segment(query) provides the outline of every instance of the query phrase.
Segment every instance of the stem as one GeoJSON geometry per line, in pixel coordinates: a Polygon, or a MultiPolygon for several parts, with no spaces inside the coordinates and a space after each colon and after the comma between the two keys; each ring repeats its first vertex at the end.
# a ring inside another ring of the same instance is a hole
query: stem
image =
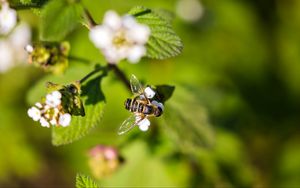
{"type": "Polygon", "coordinates": [[[106,67],[101,66],[96,68],[91,72],[89,73],[84,77],[80,80],[79,81],[81,85],[83,82],[84,82],[93,75],[98,72],[102,70],[105,70],[106,67]]]}
{"type": "Polygon", "coordinates": [[[84,13],[86,19],[87,19],[89,26],[88,24],[89,28],[90,28],[94,27],[96,24],[97,26],[97,24],[93,18],[92,17],[89,11],[85,8],[84,7],[84,13]]]}
{"type": "Polygon", "coordinates": [[[10,4],[10,7],[16,10],[23,10],[33,8],[40,8],[43,6],[36,4],[10,4]]]}
{"type": "Polygon", "coordinates": [[[130,92],[131,90],[131,88],[130,83],[125,74],[114,64],[109,64],[108,62],[108,68],[114,71],[114,72],[120,79],[125,85],[129,90],[130,92]]]}
{"type": "Polygon", "coordinates": [[[72,56],[68,56],[66,57],[70,60],[78,61],[86,63],[89,63],[92,62],[87,59],[80,57],[72,56]]]}

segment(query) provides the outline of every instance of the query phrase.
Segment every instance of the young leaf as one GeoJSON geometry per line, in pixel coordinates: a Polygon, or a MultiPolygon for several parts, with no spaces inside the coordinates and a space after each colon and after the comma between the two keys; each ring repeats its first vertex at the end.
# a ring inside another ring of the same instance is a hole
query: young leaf
{"type": "MultiPolygon", "coordinates": [[[[94,127],[98,125],[101,120],[105,104],[105,100],[100,84],[101,81],[104,76],[100,80],[97,76],[97,82],[92,79],[82,84],[81,89],[82,90],[81,99],[84,105],[85,113],[85,117],[77,116],[72,116],[71,124],[67,127],[54,127],[52,130],[52,143],[57,146],[71,143],[81,138],[89,133],[94,127]]],[[[64,85],[69,84],[73,81],[83,77],[93,68],[82,64],[78,64],[70,67],[66,72],[65,76],[58,76],[48,75],[43,78],[29,91],[28,96],[28,103],[33,104],[40,100],[42,97],[46,96],[47,90],[44,84],[50,81],[53,83],[58,83],[61,84],[57,86],[52,84],[49,87],[49,83],[47,84],[48,88],[48,91],[56,88],[61,89],[60,85],[64,85]]]]}
{"type": "Polygon", "coordinates": [[[101,76],[88,82],[87,84],[82,86],[82,96],[81,98],[84,104],[85,114],[87,114],[83,117],[79,116],[72,116],[72,120],[71,124],[67,127],[54,127],[52,133],[52,143],[57,146],[70,143],[77,140],[85,135],[93,128],[99,123],[102,117],[103,110],[105,103],[105,99],[104,95],[101,90],[100,84],[103,77],[101,76]]]}
{"type": "Polygon", "coordinates": [[[156,87],[156,91],[159,97],[160,101],[161,102],[163,103],[167,101],[172,95],[175,89],[175,87],[174,86],[164,85],[156,85],[158,86],[154,86],[156,87]]]}
{"type": "Polygon", "coordinates": [[[76,188],[99,188],[99,185],[92,179],[88,176],[81,174],[77,174],[76,177],[76,188]]]}
{"type": "Polygon", "coordinates": [[[83,10],[82,6],[78,3],[69,3],[68,1],[64,0],[53,0],[48,3],[45,6],[42,11],[41,34],[40,38],[44,41],[59,41],[63,39],[70,32],[77,26],[81,17],[83,10]]]}
{"type": "Polygon", "coordinates": [[[172,57],[177,55],[181,53],[183,45],[179,37],[174,31],[170,23],[151,10],[140,6],[130,9],[129,14],[135,16],[135,17],[139,23],[148,25],[151,30],[151,34],[146,46],[147,48],[147,57],[151,58],[160,59],[164,59],[172,57]]]}

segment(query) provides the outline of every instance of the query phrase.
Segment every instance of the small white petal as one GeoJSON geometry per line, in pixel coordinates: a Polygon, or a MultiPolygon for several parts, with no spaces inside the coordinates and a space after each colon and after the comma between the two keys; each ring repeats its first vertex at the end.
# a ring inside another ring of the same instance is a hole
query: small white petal
{"type": "Polygon", "coordinates": [[[146,118],[144,119],[140,122],[138,124],[140,130],[143,131],[147,131],[150,125],[150,121],[146,118]]]}
{"type": "Polygon", "coordinates": [[[90,30],[89,35],[90,40],[93,42],[96,47],[101,49],[102,48],[110,48],[108,47],[112,45],[113,35],[113,33],[111,29],[110,30],[107,26],[101,25],[97,25],[99,26],[96,26],[90,30]]]}
{"type": "Polygon", "coordinates": [[[9,9],[8,3],[3,3],[2,6],[0,13],[0,34],[7,34],[13,29],[17,22],[17,14],[15,10],[10,8],[9,9]]]}
{"type": "Polygon", "coordinates": [[[156,94],[154,90],[151,89],[151,87],[146,87],[144,90],[146,97],[149,99],[153,98],[155,95],[156,94]]]}
{"type": "Polygon", "coordinates": [[[11,68],[14,64],[14,53],[13,48],[9,42],[4,40],[0,40],[0,72],[5,72],[11,68]]]}
{"type": "Polygon", "coordinates": [[[128,29],[132,28],[132,27],[136,26],[137,23],[134,17],[130,15],[125,15],[124,17],[123,15],[122,22],[123,26],[128,29]]]}
{"type": "Polygon", "coordinates": [[[127,59],[132,63],[136,63],[139,62],[139,61],[143,55],[144,56],[146,53],[146,48],[143,46],[136,45],[131,48],[129,50],[127,59]]]}
{"type": "Polygon", "coordinates": [[[110,28],[114,30],[118,30],[121,26],[122,24],[121,20],[122,21],[120,17],[115,11],[110,10],[106,12],[103,20],[103,24],[110,27],[110,28]]]}
{"type": "Polygon", "coordinates": [[[51,93],[46,95],[46,104],[50,106],[50,107],[54,107],[54,108],[61,104],[61,93],[57,91],[55,91],[51,93]]]}
{"type": "Polygon", "coordinates": [[[144,119],[138,123],[138,125],[141,131],[147,131],[150,125],[150,121],[146,118],[144,119]]]}
{"type": "Polygon", "coordinates": [[[39,108],[42,108],[43,107],[41,103],[37,102],[36,104],[35,102],[35,106],[39,108]]]}
{"type": "Polygon", "coordinates": [[[57,125],[57,121],[54,117],[50,122],[51,125],[57,125]]]}
{"type": "Polygon", "coordinates": [[[147,42],[151,32],[149,27],[146,25],[139,24],[137,23],[134,27],[130,28],[127,34],[127,35],[130,39],[131,40],[138,44],[145,44],[147,42]]]}
{"type": "Polygon", "coordinates": [[[50,127],[50,125],[48,121],[44,118],[42,118],[44,117],[40,118],[40,122],[41,126],[46,127],[50,127]]]}
{"type": "Polygon", "coordinates": [[[26,45],[25,47],[25,51],[29,53],[32,53],[34,49],[32,45],[26,45]]]}
{"type": "Polygon", "coordinates": [[[118,50],[114,47],[112,45],[112,47],[104,49],[103,52],[104,55],[106,59],[109,63],[114,64],[118,63],[120,60],[124,58],[124,54],[123,54],[122,50],[118,50]]]}
{"type": "Polygon", "coordinates": [[[61,99],[62,96],[60,92],[58,91],[54,91],[51,93],[53,97],[57,99],[61,99]]]}
{"type": "Polygon", "coordinates": [[[71,115],[67,113],[65,114],[61,114],[59,118],[59,125],[63,126],[64,127],[68,126],[70,124],[71,120],[71,115]]]}
{"type": "Polygon", "coordinates": [[[52,107],[46,104],[45,106],[44,104],[42,111],[43,113],[50,109],[52,107]]]}
{"type": "Polygon", "coordinates": [[[38,121],[41,117],[41,113],[40,110],[35,107],[30,107],[32,108],[28,109],[27,113],[29,117],[31,117],[34,121],[38,121]]]}
{"type": "Polygon", "coordinates": [[[31,38],[31,32],[30,27],[27,23],[23,22],[19,24],[18,24],[11,34],[9,35],[9,39],[12,44],[14,47],[19,49],[23,51],[24,47],[30,42],[31,38]]]}

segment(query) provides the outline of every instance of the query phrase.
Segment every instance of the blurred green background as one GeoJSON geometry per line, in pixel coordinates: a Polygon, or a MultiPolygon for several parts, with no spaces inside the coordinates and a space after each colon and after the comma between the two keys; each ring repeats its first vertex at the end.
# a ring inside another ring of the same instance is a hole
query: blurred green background
{"type": "MultiPolygon", "coordinates": [[[[84,4],[99,24],[106,10],[113,9],[123,14],[135,5],[142,5],[151,8],[168,10],[172,13],[174,30],[182,38],[184,45],[183,53],[177,57],[162,61],[145,59],[136,65],[121,61],[119,65],[128,77],[133,73],[143,81],[152,84],[170,84],[176,86],[174,95],[168,102],[172,111],[166,107],[164,116],[155,121],[149,132],[143,133],[136,129],[123,136],[118,136],[116,132],[121,123],[129,114],[123,107],[124,100],[131,95],[113,73],[103,80],[102,88],[105,95],[107,104],[101,124],[88,135],[80,140],[68,145],[57,147],[51,146],[51,130],[40,126],[27,116],[27,110],[31,105],[28,100],[31,88],[45,82],[43,71],[29,66],[16,67],[0,75],[0,187],[47,187],[57,186],[74,187],[76,173],[81,172],[92,176],[88,163],[88,150],[95,145],[109,145],[117,148],[126,161],[112,174],[97,181],[102,186],[140,186],[229,187],[300,187],[300,132],[299,128],[300,116],[300,11],[300,2],[295,0],[284,1],[280,0],[226,0],[220,1],[198,0],[153,0],[149,1],[123,0],[98,1],[84,0],[84,4]],[[183,115],[183,119],[172,118],[172,114],[183,115]]],[[[66,38],[71,44],[71,55],[88,59],[94,62],[104,62],[103,57],[89,40],[86,28],[80,26],[66,38]]],[[[33,41],[38,41],[39,16],[28,10],[17,11],[21,19],[31,24],[33,31],[33,41]]],[[[70,69],[80,69],[78,80],[91,70],[78,62],[70,61],[70,69]]],[[[62,75],[57,77],[63,82],[69,81],[62,75]]]]}

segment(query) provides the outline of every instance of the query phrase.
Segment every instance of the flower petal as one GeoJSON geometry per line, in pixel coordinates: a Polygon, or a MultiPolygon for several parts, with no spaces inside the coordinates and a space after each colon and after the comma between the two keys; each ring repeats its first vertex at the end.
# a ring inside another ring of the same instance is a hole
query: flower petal
{"type": "Polygon", "coordinates": [[[10,44],[10,43],[4,40],[0,40],[0,72],[5,72],[11,68],[14,64],[14,57],[13,48],[10,44]]]}
{"type": "Polygon", "coordinates": [[[6,2],[2,4],[2,8],[0,12],[0,34],[6,35],[7,34],[13,29],[17,22],[17,14],[15,10],[8,7],[10,6],[6,2]]]}
{"type": "Polygon", "coordinates": [[[103,48],[108,47],[112,45],[113,34],[111,29],[108,27],[104,25],[100,25],[96,26],[90,30],[89,35],[90,40],[92,41],[97,48],[103,48]]]}
{"type": "Polygon", "coordinates": [[[43,117],[41,118],[40,119],[41,126],[46,127],[50,127],[50,125],[48,121],[44,118],[43,117]]]}
{"type": "Polygon", "coordinates": [[[115,11],[110,10],[106,12],[103,20],[103,24],[109,27],[114,30],[118,30],[121,26],[122,25],[122,21],[120,17],[115,11]]]}
{"type": "Polygon", "coordinates": [[[146,118],[144,119],[138,123],[138,125],[141,131],[147,131],[150,125],[150,121],[146,118]]]}
{"type": "Polygon", "coordinates": [[[153,88],[148,87],[147,86],[144,90],[146,97],[149,99],[153,98],[155,95],[156,94],[154,90],[151,89],[153,88]]]}
{"type": "Polygon", "coordinates": [[[127,34],[127,37],[131,40],[138,44],[145,44],[147,42],[151,32],[149,27],[146,25],[136,23],[133,27],[130,28],[127,34]]]}
{"type": "Polygon", "coordinates": [[[63,114],[61,114],[59,118],[59,125],[63,126],[64,127],[68,126],[70,124],[71,120],[71,115],[67,113],[63,114]]]}
{"type": "Polygon", "coordinates": [[[129,50],[127,59],[132,63],[136,63],[140,61],[138,60],[140,60],[142,56],[146,54],[146,48],[143,46],[136,45],[131,48],[129,50]]]}
{"type": "Polygon", "coordinates": [[[29,117],[31,117],[34,121],[38,121],[41,117],[41,113],[40,110],[35,107],[30,107],[32,108],[28,109],[27,113],[29,117]]]}

